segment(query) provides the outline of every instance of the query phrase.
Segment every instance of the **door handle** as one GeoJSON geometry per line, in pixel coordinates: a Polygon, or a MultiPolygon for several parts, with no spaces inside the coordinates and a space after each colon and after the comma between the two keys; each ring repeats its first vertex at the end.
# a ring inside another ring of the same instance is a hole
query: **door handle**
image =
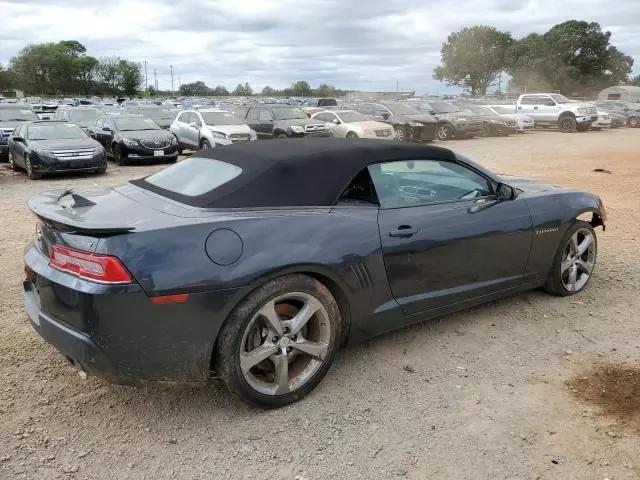
{"type": "Polygon", "coordinates": [[[535,109],[533,110],[538,110],[539,107],[537,106],[532,107],[535,109]]]}
{"type": "Polygon", "coordinates": [[[418,229],[409,225],[402,225],[397,228],[397,229],[390,232],[389,231],[389,236],[392,237],[410,237],[416,233],[417,233],[418,229]]]}

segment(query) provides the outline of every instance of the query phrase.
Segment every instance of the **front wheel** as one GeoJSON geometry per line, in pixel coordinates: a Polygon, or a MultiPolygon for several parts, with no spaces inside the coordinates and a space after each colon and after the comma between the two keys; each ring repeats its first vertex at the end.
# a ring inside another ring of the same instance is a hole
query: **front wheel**
{"type": "Polygon", "coordinates": [[[357,134],[354,132],[348,132],[346,136],[346,138],[353,139],[359,138],[357,134]]]}
{"type": "Polygon", "coordinates": [[[640,117],[630,117],[628,121],[628,126],[632,128],[636,128],[640,127],[640,117]]]}
{"type": "Polygon", "coordinates": [[[120,146],[116,144],[112,147],[112,148],[114,163],[117,165],[122,166],[126,166],[128,162],[127,158],[122,154],[122,151],[120,146]]]}
{"type": "Polygon", "coordinates": [[[583,290],[591,277],[596,263],[597,253],[597,239],[594,229],[588,222],[580,221],[575,221],[569,228],[563,238],[557,251],[544,289],[553,295],[564,296],[573,295],[583,290]]]}
{"type": "Polygon", "coordinates": [[[451,139],[453,136],[453,130],[451,126],[446,124],[445,124],[438,126],[437,134],[437,138],[442,141],[446,141],[451,139]]]}
{"type": "Polygon", "coordinates": [[[330,368],[341,337],[341,317],[336,301],[329,291],[322,283],[306,275],[294,274],[273,280],[259,288],[237,307],[223,327],[217,342],[215,368],[231,392],[244,401],[263,408],[277,408],[298,401],[314,389],[330,368]]]}
{"type": "Polygon", "coordinates": [[[200,146],[202,150],[204,150],[211,149],[211,145],[209,141],[207,139],[203,139],[201,142],[200,146]]]}
{"type": "Polygon", "coordinates": [[[37,172],[34,172],[32,166],[31,161],[28,156],[27,158],[26,156],[25,162],[27,175],[29,179],[34,180],[40,179],[41,178],[41,174],[37,172]]]}
{"type": "Polygon", "coordinates": [[[13,155],[10,150],[8,153],[8,158],[10,169],[15,172],[16,170],[17,172],[18,168],[14,160],[13,155]]]}
{"type": "Polygon", "coordinates": [[[572,116],[567,115],[559,119],[558,124],[559,129],[563,132],[568,133],[574,132],[577,128],[577,124],[576,119],[572,116]]]}

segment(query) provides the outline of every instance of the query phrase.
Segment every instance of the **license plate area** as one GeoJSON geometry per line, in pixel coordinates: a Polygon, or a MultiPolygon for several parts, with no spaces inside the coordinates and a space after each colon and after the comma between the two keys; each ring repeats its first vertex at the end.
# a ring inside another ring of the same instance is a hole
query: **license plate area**
{"type": "Polygon", "coordinates": [[[156,157],[160,156],[164,156],[164,150],[154,150],[154,156],[156,157]]]}

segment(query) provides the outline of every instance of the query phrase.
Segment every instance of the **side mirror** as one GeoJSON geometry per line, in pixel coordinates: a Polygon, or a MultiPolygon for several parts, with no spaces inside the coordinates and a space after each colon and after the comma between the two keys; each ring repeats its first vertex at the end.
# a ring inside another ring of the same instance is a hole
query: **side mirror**
{"type": "Polygon", "coordinates": [[[512,200],[512,199],[516,198],[516,190],[512,187],[503,183],[498,184],[496,191],[498,201],[512,200]]]}
{"type": "Polygon", "coordinates": [[[24,139],[21,137],[15,137],[15,136],[11,139],[15,142],[24,143],[24,139]]]}
{"type": "Polygon", "coordinates": [[[341,123],[339,119],[338,120],[337,118],[333,120],[332,123],[337,124],[335,125],[340,125],[340,123],[341,123]]]}
{"type": "Polygon", "coordinates": [[[388,120],[390,118],[390,114],[386,112],[381,115],[384,120],[388,120]]]}
{"type": "Polygon", "coordinates": [[[112,132],[112,129],[109,127],[104,127],[101,129],[105,132],[110,132],[108,133],[112,132]]]}
{"type": "Polygon", "coordinates": [[[195,122],[190,122],[189,125],[192,128],[197,128],[195,129],[199,128],[197,123],[195,122]]]}

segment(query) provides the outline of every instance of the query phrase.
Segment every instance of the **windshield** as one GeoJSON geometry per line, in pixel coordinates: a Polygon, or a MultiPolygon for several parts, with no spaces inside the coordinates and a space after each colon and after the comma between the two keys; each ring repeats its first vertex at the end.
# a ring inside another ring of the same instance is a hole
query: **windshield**
{"type": "Polygon", "coordinates": [[[304,111],[299,108],[295,107],[291,107],[289,108],[274,108],[273,110],[276,120],[302,119],[307,119],[309,118],[304,111]]]}
{"type": "Polygon", "coordinates": [[[128,131],[151,130],[159,130],[161,129],[154,120],[149,118],[139,117],[130,117],[126,118],[120,118],[115,121],[116,128],[120,131],[128,131]]]}
{"type": "Polygon", "coordinates": [[[88,136],[77,125],[69,123],[44,123],[40,124],[34,124],[29,126],[27,132],[27,140],[48,140],[71,139],[84,139],[88,136]]]}
{"type": "Polygon", "coordinates": [[[358,112],[352,111],[354,112],[335,112],[343,123],[354,123],[358,122],[367,121],[367,117],[362,114],[358,112]]]}
{"type": "Polygon", "coordinates": [[[0,108],[0,121],[20,121],[37,120],[38,118],[36,114],[32,111],[27,109],[0,108]]]}
{"type": "Polygon", "coordinates": [[[495,107],[491,107],[496,113],[501,114],[510,114],[515,113],[515,108],[513,107],[510,108],[506,106],[493,106],[495,107]]]}
{"type": "Polygon", "coordinates": [[[244,123],[232,114],[225,112],[200,112],[206,125],[241,125],[244,123]]]}
{"type": "Polygon", "coordinates": [[[386,107],[393,113],[399,115],[413,115],[421,113],[409,105],[401,103],[391,102],[381,104],[386,107]]]}
{"type": "Polygon", "coordinates": [[[460,112],[464,111],[464,110],[454,105],[450,104],[446,102],[431,102],[430,104],[436,113],[453,113],[460,112]]]}
{"type": "Polygon", "coordinates": [[[178,194],[192,197],[201,195],[213,190],[235,178],[242,173],[242,169],[235,165],[212,159],[193,156],[148,177],[144,181],[154,186],[178,194]]]}
{"type": "Polygon", "coordinates": [[[71,121],[85,127],[89,125],[97,118],[105,114],[102,110],[94,109],[79,109],[77,110],[70,110],[69,117],[71,121]]]}
{"type": "Polygon", "coordinates": [[[570,100],[566,97],[560,94],[551,94],[550,96],[556,103],[561,104],[571,103],[572,101],[570,100]]]}
{"type": "Polygon", "coordinates": [[[161,109],[152,108],[148,109],[143,109],[139,112],[146,117],[150,118],[156,121],[172,121],[175,116],[169,109],[161,109]]]}

